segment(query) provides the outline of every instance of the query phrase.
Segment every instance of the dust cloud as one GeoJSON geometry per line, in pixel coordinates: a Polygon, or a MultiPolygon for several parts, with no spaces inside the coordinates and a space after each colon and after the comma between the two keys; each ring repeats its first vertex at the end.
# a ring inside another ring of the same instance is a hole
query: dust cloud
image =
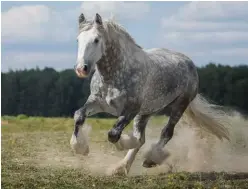
{"type": "MultiPolygon", "coordinates": [[[[232,115],[229,129],[231,141],[230,142],[225,140],[221,141],[214,136],[199,128],[193,127],[186,120],[182,119],[177,125],[173,137],[165,147],[165,150],[169,152],[170,156],[166,159],[162,165],[152,168],[146,168],[142,167],[145,152],[149,149],[152,144],[156,143],[164,125],[155,126],[148,124],[146,131],[146,142],[139,152],[131,168],[129,175],[155,174],[171,172],[177,172],[181,171],[194,172],[222,171],[229,172],[248,172],[248,121],[244,120],[237,112],[233,117],[232,115]]],[[[42,143],[40,145],[40,149],[33,161],[40,166],[52,166],[79,169],[90,174],[99,175],[104,175],[107,169],[116,164],[125,156],[126,151],[117,151],[113,145],[105,141],[99,142],[90,141],[89,146],[90,152],[87,156],[75,155],[68,144],[68,148],[62,148],[58,144],[43,148],[42,143]]],[[[94,135],[93,131],[90,135],[94,135]]]]}

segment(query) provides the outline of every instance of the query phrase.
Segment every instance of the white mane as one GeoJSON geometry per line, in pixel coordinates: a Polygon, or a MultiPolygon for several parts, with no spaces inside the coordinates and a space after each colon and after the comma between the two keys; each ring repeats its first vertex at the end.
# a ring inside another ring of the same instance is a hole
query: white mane
{"type": "Polygon", "coordinates": [[[111,34],[114,32],[119,34],[119,37],[121,37],[125,40],[124,41],[128,40],[129,42],[133,43],[140,48],[141,48],[135,41],[131,36],[125,29],[124,27],[117,23],[112,19],[110,19],[108,20],[104,22],[103,21],[103,26],[108,35],[108,37],[113,36],[115,36],[111,34]]]}

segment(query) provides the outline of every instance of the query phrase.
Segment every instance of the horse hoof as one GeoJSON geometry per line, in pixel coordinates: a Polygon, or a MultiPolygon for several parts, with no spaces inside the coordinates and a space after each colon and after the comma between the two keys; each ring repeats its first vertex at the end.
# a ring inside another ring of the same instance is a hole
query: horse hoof
{"type": "Polygon", "coordinates": [[[145,160],[142,165],[143,167],[147,168],[151,168],[156,166],[158,165],[154,162],[150,160],[145,160]]]}
{"type": "Polygon", "coordinates": [[[71,147],[75,154],[81,154],[85,156],[87,156],[89,153],[89,146],[87,145],[81,145],[77,143],[78,144],[71,144],[71,147]]]}
{"type": "Polygon", "coordinates": [[[112,143],[115,143],[120,139],[121,133],[115,129],[111,129],[108,133],[108,141],[112,143]]]}
{"type": "Polygon", "coordinates": [[[144,160],[143,166],[146,167],[153,167],[157,165],[161,165],[170,155],[170,154],[167,150],[163,149],[156,145],[152,145],[150,150],[147,151],[144,156],[145,162],[144,160]]]}
{"type": "Polygon", "coordinates": [[[127,176],[129,171],[127,169],[126,164],[121,162],[122,163],[120,163],[116,166],[113,168],[114,167],[110,168],[107,172],[107,175],[112,176],[127,176]]]}
{"type": "Polygon", "coordinates": [[[81,154],[85,156],[89,154],[89,152],[88,137],[90,126],[89,128],[88,126],[84,128],[84,130],[81,128],[78,133],[78,134],[77,138],[73,133],[70,141],[70,145],[75,154],[81,154]]]}
{"type": "Polygon", "coordinates": [[[138,148],[140,145],[139,139],[138,141],[135,137],[132,136],[134,135],[122,134],[120,137],[120,138],[115,144],[117,150],[120,151],[127,150],[135,148],[138,148]]]}

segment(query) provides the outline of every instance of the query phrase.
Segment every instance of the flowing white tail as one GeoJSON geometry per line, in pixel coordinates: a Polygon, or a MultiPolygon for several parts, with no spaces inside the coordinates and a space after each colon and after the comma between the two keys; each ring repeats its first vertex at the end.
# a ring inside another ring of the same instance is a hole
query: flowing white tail
{"type": "Polygon", "coordinates": [[[211,104],[202,96],[202,95],[198,94],[197,95],[194,99],[189,105],[185,112],[186,116],[190,117],[196,124],[196,125],[205,129],[211,133],[216,136],[221,140],[225,138],[230,141],[229,134],[229,132],[227,128],[228,122],[228,117],[227,117],[225,112],[221,110],[217,109],[217,105],[211,104]]]}

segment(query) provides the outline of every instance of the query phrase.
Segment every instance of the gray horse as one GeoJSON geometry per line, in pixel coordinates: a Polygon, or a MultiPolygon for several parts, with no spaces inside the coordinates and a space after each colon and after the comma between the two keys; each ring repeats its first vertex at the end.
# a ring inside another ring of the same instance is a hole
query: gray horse
{"type": "MultiPolygon", "coordinates": [[[[103,22],[100,15],[96,14],[93,20],[86,20],[82,13],[79,17],[78,51],[77,64],[75,67],[75,72],[79,77],[84,78],[93,74],[90,87],[91,92],[86,103],[78,110],[74,114],[75,125],[73,136],[76,143],[79,136],[79,131],[85,121],[86,117],[101,112],[106,112],[118,117],[116,122],[108,133],[108,140],[116,145],[118,149],[129,149],[125,157],[116,167],[112,173],[128,173],[138,151],[145,142],[145,129],[148,121],[151,116],[159,112],[169,116],[169,121],[162,130],[158,142],[152,146],[143,163],[143,167],[152,167],[161,164],[167,156],[163,150],[164,146],[173,136],[174,128],[184,113],[193,120],[201,127],[206,129],[216,136],[220,139],[225,138],[229,140],[228,131],[225,124],[225,115],[213,105],[207,102],[202,96],[198,94],[198,86],[199,82],[198,77],[197,70],[192,60],[183,54],[162,48],[146,50],[142,49],[127,32],[123,27],[111,20],[103,22]],[[122,134],[123,129],[134,119],[133,130],[133,135],[122,134]]],[[[76,152],[80,153],[80,148],[75,148],[76,152]]]]}

